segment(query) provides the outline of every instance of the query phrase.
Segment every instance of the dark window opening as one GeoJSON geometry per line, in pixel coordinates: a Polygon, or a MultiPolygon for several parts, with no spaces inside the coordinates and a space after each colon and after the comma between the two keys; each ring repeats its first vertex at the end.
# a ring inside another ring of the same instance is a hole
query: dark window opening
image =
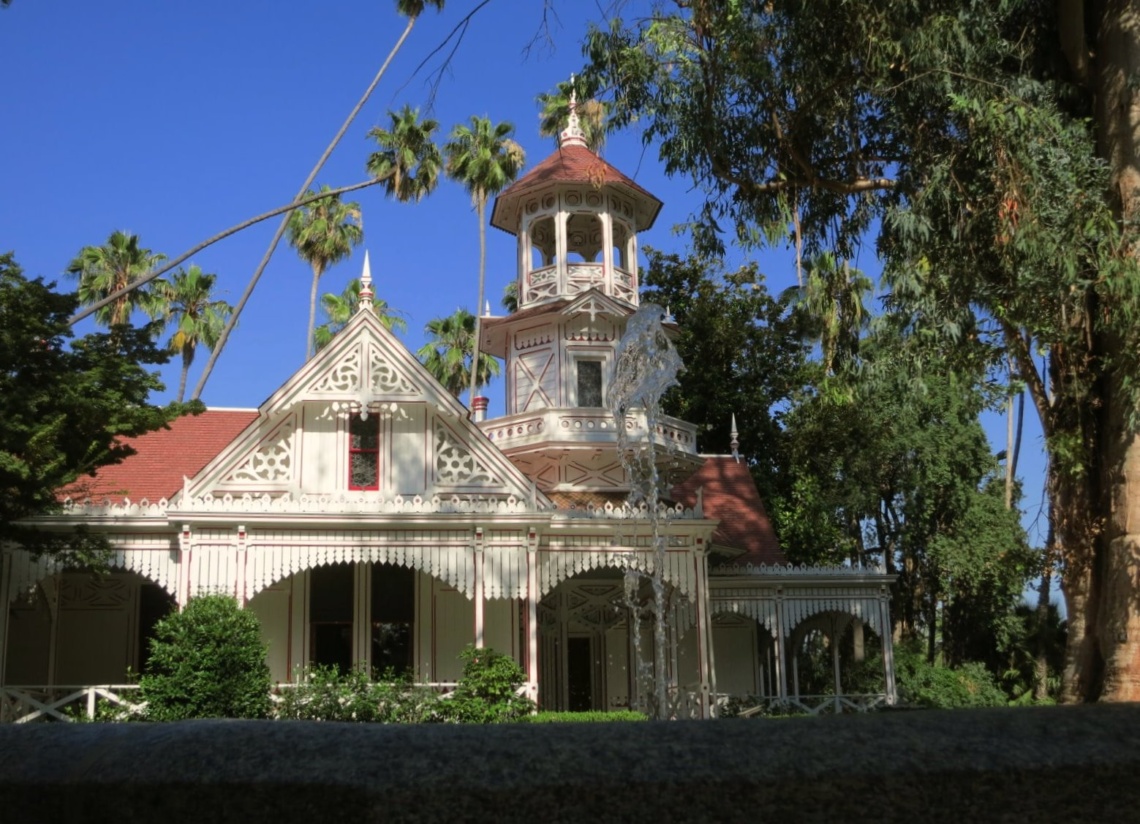
{"type": "Polygon", "coordinates": [[[602,393],[602,365],[601,361],[582,360],[577,362],[577,407],[599,407],[603,406],[602,393]]]}
{"type": "Polygon", "coordinates": [[[310,572],[310,664],[336,667],[342,672],[348,672],[354,664],[352,639],[354,567],[346,563],[314,568],[310,572]]]}
{"type": "Polygon", "coordinates": [[[358,415],[354,415],[350,418],[349,433],[349,489],[372,490],[379,489],[379,459],[380,445],[379,418],[374,416],[364,420],[358,415]]]}
{"type": "Polygon", "coordinates": [[[150,641],[154,633],[154,628],[158,621],[166,616],[176,608],[175,600],[160,586],[148,582],[141,584],[139,591],[138,652],[138,672],[146,672],[150,656],[150,641]]]}
{"type": "Polygon", "coordinates": [[[573,713],[593,710],[593,670],[592,639],[588,637],[569,637],[567,646],[568,702],[567,709],[573,713]]]}
{"type": "Polygon", "coordinates": [[[381,675],[391,674],[398,676],[411,673],[413,665],[413,638],[415,594],[415,570],[408,568],[385,564],[373,566],[371,586],[371,651],[373,671],[381,675]]]}

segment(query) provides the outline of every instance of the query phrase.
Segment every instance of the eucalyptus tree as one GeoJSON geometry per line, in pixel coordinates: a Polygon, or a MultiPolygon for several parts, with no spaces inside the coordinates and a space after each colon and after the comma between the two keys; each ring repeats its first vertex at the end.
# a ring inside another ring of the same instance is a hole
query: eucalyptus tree
{"type": "Polygon", "coordinates": [[[168,344],[170,351],[180,355],[182,363],[177,400],[180,404],[184,398],[189,371],[199,345],[211,351],[233,309],[231,305],[215,297],[216,274],[203,273],[199,266],[192,265],[185,269],[179,269],[170,280],[160,279],[155,281],[147,296],[146,311],[161,322],[164,328],[172,326],[174,330],[168,344]]]}
{"type": "MultiPolygon", "coordinates": [[[[297,250],[299,256],[309,264],[313,273],[310,292],[309,315],[306,338],[306,360],[314,351],[314,331],[319,280],[331,265],[347,258],[363,238],[360,206],[356,202],[342,203],[338,196],[330,196],[292,212],[288,222],[289,243],[297,250]]],[[[324,186],[322,192],[327,191],[330,187],[324,186]]]]}
{"type": "MultiPolygon", "coordinates": [[[[444,148],[447,159],[446,170],[448,176],[463,185],[471,197],[478,220],[480,254],[476,308],[473,337],[474,359],[479,360],[480,317],[484,304],[486,253],[486,207],[489,198],[501,191],[518,176],[525,162],[525,153],[520,145],[510,137],[514,131],[514,125],[506,121],[494,124],[486,117],[471,116],[470,125],[460,124],[454,127],[444,148]]],[[[473,370],[470,379],[470,400],[475,398],[477,375],[473,370]]]]}
{"type": "MultiPolygon", "coordinates": [[[[442,11],[446,0],[396,0],[396,13],[408,19],[404,29],[374,77],[300,187],[294,202],[301,201],[350,126],[369,99],[393,60],[410,34],[419,16],[429,7],[442,11]]],[[[228,338],[288,226],[289,219],[287,215],[278,226],[266,252],[246,287],[209,358],[193,394],[193,399],[199,397],[228,338]]]]}
{"type": "MultiPolygon", "coordinates": [[[[321,307],[329,321],[316,327],[314,334],[316,350],[320,351],[330,343],[337,332],[344,328],[355,312],[358,304],[361,287],[361,280],[357,278],[350,281],[341,294],[327,293],[321,297],[321,307]]],[[[385,300],[374,296],[372,300],[373,310],[381,324],[386,328],[393,331],[406,332],[407,325],[402,313],[391,308],[385,300]]]]}
{"type": "MultiPolygon", "coordinates": [[[[81,304],[92,304],[121,289],[165,260],[165,256],[141,247],[138,235],[115,230],[103,246],[85,246],[69,264],[67,272],[79,279],[78,293],[81,304]]],[[[135,291],[123,294],[94,313],[98,323],[111,327],[129,323],[131,310],[145,301],[144,294],[135,291]]]]}
{"type": "Polygon", "coordinates": [[[467,310],[460,308],[451,315],[429,321],[425,328],[427,341],[416,354],[427,369],[457,400],[469,385],[483,386],[500,373],[499,362],[490,355],[482,354],[478,357],[478,367],[472,380],[472,366],[475,351],[474,340],[477,319],[467,310]]]}
{"type": "Polygon", "coordinates": [[[1140,109],[1129,73],[1140,57],[1133,16],[1117,0],[1062,0],[1058,3],[870,0],[764,5],[676,0],[649,19],[628,25],[619,20],[588,35],[590,82],[608,90],[611,122],[619,126],[638,119],[648,140],[657,142],[668,172],[690,176],[707,197],[693,223],[696,242],[716,250],[725,243],[720,227],[745,242],[801,242],[807,257],[829,250],[840,260],[851,259],[870,235],[884,259],[888,304],[918,334],[940,340],[948,353],[966,363],[1013,364],[1013,380],[1026,386],[1042,425],[1049,454],[1048,484],[1071,626],[1064,690],[1066,700],[1140,700],[1140,533],[1140,453],[1136,414],[1140,376],[1140,271],[1136,258],[1140,181],[1132,136],[1140,129],[1140,109]]]}

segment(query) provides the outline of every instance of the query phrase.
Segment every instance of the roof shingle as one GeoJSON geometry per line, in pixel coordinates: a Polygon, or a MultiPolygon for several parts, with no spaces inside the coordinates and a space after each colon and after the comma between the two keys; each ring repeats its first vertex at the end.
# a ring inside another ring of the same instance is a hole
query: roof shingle
{"type": "Polygon", "coordinates": [[[695,506],[698,489],[703,489],[702,500],[705,517],[721,521],[713,537],[714,543],[744,551],[732,561],[739,564],[787,564],[785,557],[747,465],[729,456],[712,456],[706,458],[704,464],[685,481],[673,488],[673,499],[687,507],[695,506]]]}
{"type": "Polygon", "coordinates": [[[123,442],[137,451],[120,463],[102,467],[92,475],[81,478],[60,492],[61,497],[121,503],[126,497],[135,503],[145,498],[151,502],[170,498],[183,487],[183,476],[192,478],[258,416],[257,410],[208,410],[198,415],[186,415],[171,422],[168,429],[161,429],[133,438],[124,438],[123,442]]]}

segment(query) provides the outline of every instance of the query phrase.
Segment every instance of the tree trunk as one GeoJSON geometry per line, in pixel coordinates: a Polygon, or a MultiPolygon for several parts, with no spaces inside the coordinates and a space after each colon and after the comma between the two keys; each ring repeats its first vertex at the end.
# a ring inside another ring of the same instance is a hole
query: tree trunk
{"type": "MultiPolygon", "coordinates": [[[[1098,380],[1101,403],[1095,411],[1097,429],[1091,442],[1097,459],[1086,479],[1068,482],[1070,489],[1084,482],[1089,497],[1084,501],[1070,496],[1061,512],[1071,529],[1060,529],[1066,552],[1065,582],[1070,624],[1064,697],[1073,700],[1140,701],[1140,442],[1130,422],[1133,412],[1131,394],[1118,375],[1105,374],[1098,380]],[[1075,553],[1070,551],[1069,534],[1075,521],[1089,520],[1083,531],[1086,537],[1075,553]],[[1083,518],[1078,507],[1084,502],[1093,518],[1083,518]]],[[[1100,26],[1092,53],[1095,68],[1090,77],[1095,97],[1094,115],[1098,131],[1098,151],[1108,163],[1111,175],[1110,197],[1125,231],[1125,242],[1136,254],[1135,220],[1140,216],[1140,100],[1134,78],[1140,70],[1140,2],[1136,0],[1089,1],[1094,14],[1084,16],[1100,26]]],[[[1112,365],[1124,343],[1102,333],[1093,339],[1094,355],[1112,365]]]]}
{"type": "MultiPolygon", "coordinates": [[[[242,311],[286,230],[289,217],[287,213],[279,225],[267,251],[256,269],[218,338],[197,384],[192,399],[198,399],[242,311]]],[[[294,199],[295,203],[303,197],[361,109],[365,104],[384,75],[390,63],[410,33],[417,18],[412,15],[401,35],[370,84],[311,171],[294,199]]]]}
{"type": "Polygon", "coordinates": [[[188,374],[194,357],[194,347],[188,344],[182,347],[182,365],[177,401],[179,404],[183,401],[188,378],[188,374]]]}
{"type": "Polygon", "coordinates": [[[478,297],[475,309],[474,338],[472,346],[472,357],[469,402],[469,409],[473,410],[478,383],[479,360],[480,354],[481,319],[483,308],[485,284],[485,257],[486,253],[485,232],[485,216],[486,196],[480,193],[476,198],[476,207],[479,225],[479,246],[480,250],[478,284],[478,297]]]}
{"type": "Polygon", "coordinates": [[[304,361],[307,361],[311,357],[314,350],[314,340],[315,316],[319,282],[319,279],[322,273],[317,266],[313,266],[313,275],[310,294],[307,334],[306,338],[307,346],[304,361]]]}

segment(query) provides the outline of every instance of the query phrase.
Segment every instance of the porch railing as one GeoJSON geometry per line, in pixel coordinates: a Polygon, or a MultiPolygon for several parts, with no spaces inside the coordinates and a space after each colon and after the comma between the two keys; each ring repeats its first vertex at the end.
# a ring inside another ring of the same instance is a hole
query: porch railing
{"type": "MultiPolygon", "coordinates": [[[[116,685],[85,685],[63,686],[25,685],[0,687],[0,723],[26,723],[36,721],[58,721],[65,722],[92,721],[98,718],[114,719],[117,710],[125,716],[139,713],[145,709],[145,702],[131,700],[138,691],[138,684],[120,684],[116,685]]],[[[415,687],[428,689],[445,698],[455,691],[458,682],[418,682],[415,687]]],[[[271,689],[271,699],[276,703],[280,701],[283,692],[297,687],[297,683],[281,682],[271,689]]],[[[526,695],[531,691],[529,685],[523,684],[516,692],[520,695],[526,695]]]]}
{"type": "Polygon", "coordinates": [[[723,694],[717,694],[717,704],[722,713],[734,701],[745,707],[737,713],[741,718],[761,714],[795,711],[810,715],[817,715],[867,712],[888,706],[888,696],[884,693],[829,695],[804,695],[783,697],[751,695],[744,696],[723,694]]]}
{"type": "Polygon", "coordinates": [[[127,713],[139,712],[144,705],[127,697],[137,691],[138,684],[109,684],[105,685],[78,685],[62,686],[28,685],[0,687],[0,722],[25,723],[38,720],[71,722],[96,719],[101,704],[105,707],[110,705],[112,715],[117,708],[127,713]]]}

